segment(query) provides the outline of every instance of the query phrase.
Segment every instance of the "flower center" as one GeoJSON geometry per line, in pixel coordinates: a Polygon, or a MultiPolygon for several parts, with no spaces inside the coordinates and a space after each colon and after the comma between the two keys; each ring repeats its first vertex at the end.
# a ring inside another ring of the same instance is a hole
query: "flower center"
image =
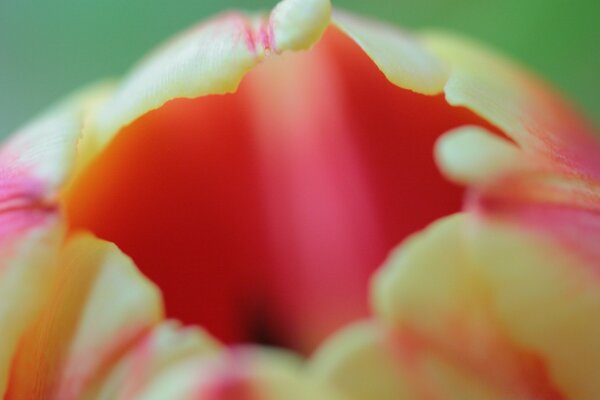
{"type": "Polygon", "coordinates": [[[225,342],[259,342],[289,347],[306,352],[339,326],[368,315],[368,283],[371,273],[383,262],[388,252],[409,234],[440,217],[459,210],[463,191],[443,179],[432,162],[433,144],[440,133],[463,124],[487,125],[467,110],[450,107],[441,96],[427,97],[393,86],[355,44],[332,27],[317,46],[307,53],[270,57],[245,78],[236,94],[174,100],[142,117],[123,130],[75,183],[66,203],[72,229],[88,229],[103,238],[115,242],[164,293],[167,316],[202,325],[225,342]]]}

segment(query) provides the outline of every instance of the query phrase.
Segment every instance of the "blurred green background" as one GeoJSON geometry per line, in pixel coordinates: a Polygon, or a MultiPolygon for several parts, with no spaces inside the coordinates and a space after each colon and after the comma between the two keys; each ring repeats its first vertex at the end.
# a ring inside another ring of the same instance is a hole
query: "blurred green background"
{"type": "MultiPolygon", "coordinates": [[[[275,4],[276,0],[180,0],[174,1],[142,0],[0,0],[0,136],[6,135],[50,104],[82,85],[107,77],[122,75],[138,59],[154,46],[171,35],[214,13],[233,7],[253,10],[269,8],[275,4]]],[[[521,61],[548,79],[575,101],[599,126],[600,116],[600,0],[397,0],[334,0],[335,5],[414,28],[441,27],[470,35],[521,61]]]]}

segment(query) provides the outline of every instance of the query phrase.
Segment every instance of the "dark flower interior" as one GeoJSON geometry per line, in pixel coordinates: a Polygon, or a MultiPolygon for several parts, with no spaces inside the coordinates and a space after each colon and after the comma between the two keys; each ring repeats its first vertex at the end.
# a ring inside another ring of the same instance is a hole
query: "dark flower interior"
{"type": "Polygon", "coordinates": [[[432,157],[435,140],[446,130],[470,123],[492,128],[468,110],[449,106],[442,96],[424,96],[393,86],[356,44],[332,27],[311,52],[270,57],[246,77],[235,94],[173,100],[124,128],[74,185],[66,201],[72,229],[86,229],[118,245],[163,292],[167,316],[203,326],[225,343],[254,342],[283,346],[307,352],[332,331],[349,322],[369,315],[368,289],[371,273],[381,265],[389,251],[407,236],[440,217],[460,210],[463,190],[442,178],[432,157]]]}

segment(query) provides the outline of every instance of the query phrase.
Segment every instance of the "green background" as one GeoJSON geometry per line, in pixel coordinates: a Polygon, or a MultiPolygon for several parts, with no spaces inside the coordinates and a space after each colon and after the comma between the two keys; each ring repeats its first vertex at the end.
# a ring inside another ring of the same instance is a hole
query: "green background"
{"type": "MultiPolygon", "coordinates": [[[[275,0],[182,0],[178,1],[138,0],[0,0],[0,136],[5,136],[54,101],[83,85],[103,78],[122,75],[138,59],[154,46],[171,35],[214,13],[233,7],[253,10],[273,7],[275,0]]],[[[414,28],[441,27],[470,35],[519,60],[552,82],[576,102],[599,126],[600,116],[600,0],[563,1],[559,0],[439,0],[403,1],[334,0],[335,5],[414,28]]]]}

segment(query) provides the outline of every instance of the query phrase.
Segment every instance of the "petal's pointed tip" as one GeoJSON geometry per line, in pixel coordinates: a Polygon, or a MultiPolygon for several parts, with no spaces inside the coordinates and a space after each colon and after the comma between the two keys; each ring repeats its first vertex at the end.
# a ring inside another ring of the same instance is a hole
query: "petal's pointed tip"
{"type": "Polygon", "coordinates": [[[431,95],[441,93],[448,78],[448,72],[445,64],[425,47],[418,38],[393,26],[359,17],[336,9],[333,18],[335,25],[352,38],[372,59],[391,82],[400,87],[424,94],[431,95]]]}
{"type": "Polygon", "coordinates": [[[442,172],[451,180],[459,184],[476,185],[484,183],[515,169],[524,162],[519,158],[519,149],[513,144],[496,136],[482,128],[474,126],[467,126],[458,128],[446,133],[437,140],[435,147],[435,159],[442,172]]]}
{"type": "Polygon", "coordinates": [[[282,0],[273,10],[269,20],[273,33],[276,51],[294,50],[294,51],[307,49],[317,42],[329,24],[331,16],[331,4],[329,0],[282,0]]]}

